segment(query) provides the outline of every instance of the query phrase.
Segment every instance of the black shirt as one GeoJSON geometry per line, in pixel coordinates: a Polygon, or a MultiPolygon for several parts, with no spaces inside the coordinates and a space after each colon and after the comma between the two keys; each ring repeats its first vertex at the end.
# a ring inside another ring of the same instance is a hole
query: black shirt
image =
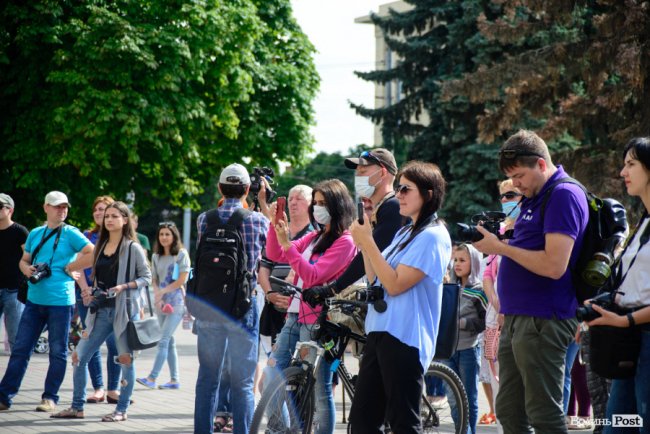
{"type": "MultiPolygon", "coordinates": [[[[376,219],[377,222],[373,229],[373,239],[381,252],[390,244],[398,230],[406,223],[406,219],[399,214],[399,202],[397,198],[391,197],[383,202],[377,210],[376,219]]],[[[365,271],[362,253],[360,251],[355,257],[346,270],[336,281],[336,292],[338,293],[365,275],[365,271]]]]}
{"type": "Polygon", "coordinates": [[[95,274],[97,285],[97,287],[106,290],[116,286],[117,281],[119,248],[113,255],[109,256],[105,255],[103,249],[99,255],[95,267],[95,274]]]}
{"type": "Polygon", "coordinates": [[[22,245],[25,244],[29,231],[23,226],[15,222],[6,229],[0,231],[0,289],[17,289],[22,281],[23,277],[18,265],[23,255],[22,245]]]}

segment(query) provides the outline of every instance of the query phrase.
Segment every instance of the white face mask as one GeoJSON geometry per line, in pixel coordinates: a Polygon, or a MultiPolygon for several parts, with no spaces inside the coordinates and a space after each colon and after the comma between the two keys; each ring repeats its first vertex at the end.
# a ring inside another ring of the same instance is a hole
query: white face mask
{"type": "Polygon", "coordinates": [[[381,171],[381,167],[379,170],[367,176],[355,176],[354,182],[355,184],[355,191],[360,197],[369,198],[374,194],[376,186],[381,182],[381,177],[374,185],[370,185],[369,181],[371,176],[381,171]]]}
{"type": "Polygon", "coordinates": [[[314,219],[315,219],[317,223],[324,225],[328,225],[331,221],[331,217],[329,213],[327,208],[324,206],[314,205],[313,210],[314,219]]]}

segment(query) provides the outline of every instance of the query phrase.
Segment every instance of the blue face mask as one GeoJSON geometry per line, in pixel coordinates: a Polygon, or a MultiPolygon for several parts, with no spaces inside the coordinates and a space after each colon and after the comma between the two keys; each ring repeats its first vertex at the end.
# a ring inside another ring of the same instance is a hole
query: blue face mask
{"type": "Polygon", "coordinates": [[[502,210],[506,215],[507,218],[516,219],[518,216],[520,212],[520,208],[517,206],[519,202],[517,201],[510,201],[512,202],[508,202],[502,203],[502,210]]]}

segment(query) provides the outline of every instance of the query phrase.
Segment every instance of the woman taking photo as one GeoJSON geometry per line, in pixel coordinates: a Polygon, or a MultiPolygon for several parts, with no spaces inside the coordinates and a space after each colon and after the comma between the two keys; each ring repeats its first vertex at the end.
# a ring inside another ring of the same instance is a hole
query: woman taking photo
{"type": "Polygon", "coordinates": [[[647,241],[650,231],[650,137],[632,139],[624,148],[624,166],[620,173],[624,180],[628,195],[640,197],[645,209],[642,217],[621,258],[619,272],[622,280],[618,289],[624,294],[618,294],[617,305],[628,312],[622,315],[606,310],[595,304],[590,305],[602,316],[588,323],[589,327],[605,325],[617,327],[637,327],[641,329],[641,348],[635,376],[630,378],[613,380],[607,406],[606,419],[611,420],[613,414],[639,415],[644,421],[644,428],[639,430],[627,428],[605,427],[605,433],[634,432],[648,433],[650,421],[650,245],[647,241]]]}
{"type": "Polygon", "coordinates": [[[83,418],[87,377],[87,365],[92,356],[112,332],[115,336],[118,353],[116,362],[121,365],[123,381],[118,402],[114,412],[103,417],[102,422],[118,422],[127,420],[127,410],[135,381],[134,359],[132,351],[128,348],[126,331],[128,320],[137,318],[141,309],[141,289],[147,287],[151,282],[151,273],[143,250],[137,241],[129,210],[124,203],[118,201],[107,206],[94,255],[94,262],[92,273],[94,290],[86,320],[86,328],[77,349],[78,361],[73,373],[74,388],[72,406],[51,416],[55,418],[83,418]]]}
{"type": "MultiPolygon", "coordinates": [[[[88,364],[88,371],[94,391],[93,395],[87,398],[87,403],[100,403],[106,399],[109,403],[117,403],[119,396],[118,387],[121,367],[113,361],[117,353],[114,335],[110,334],[106,340],[107,354],[107,389],[105,393],[101,364],[102,360],[101,353],[99,349],[93,354],[88,364]]],[[[93,202],[92,211],[93,219],[95,224],[93,228],[83,232],[92,244],[96,245],[102,225],[106,208],[115,201],[111,196],[99,196],[93,202]]],[[[83,299],[90,300],[92,284],[91,272],[92,268],[84,269],[84,274],[77,282],[77,300],[76,305],[83,329],[87,326],[85,321],[88,309],[83,299]]],[[[77,358],[76,351],[72,357],[76,362],[77,358]]]]}
{"type": "Polygon", "coordinates": [[[158,387],[162,389],[180,389],[178,366],[178,358],[173,335],[181,321],[184,313],[184,288],[190,269],[190,258],[180,239],[180,234],[175,224],[170,221],[160,223],[157,231],[152,258],[152,272],[156,314],[160,323],[162,333],[153,367],[148,377],[138,378],[137,382],[149,388],[155,388],[157,378],[164,364],[167,360],[170,370],[170,381],[158,387]]]}
{"type": "MultiPolygon", "coordinates": [[[[318,229],[297,240],[291,241],[286,216],[270,229],[267,238],[266,251],[267,257],[273,261],[289,263],[295,274],[293,283],[299,287],[306,288],[327,283],[342,274],[357,253],[348,229],[354,217],[354,205],[347,189],[341,181],[333,179],[320,182],[313,187],[311,204],[308,210],[310,219],[318,229]]],[[[311,331],[321,309],[314,309],[296,297],[290,304],[288,311],[292,312],[292,304],[298,304],[298,313],[290,313],[277,339],[276,346],[269,360],[269,366],[274,367],[276,372],[287,368],[297,340],[311,340],[311,331]]],[[[323,359],[316,375],[317,380],[315,385],[317,434],[328,434],[333,432],[335,425],[335,411],[332,393],[332,373],[329,363],[323,359]]],[[[271,206],[271,216],[275,215],[277,203],[271,206]]]]}
{"type": "Polygon", "coordinates": [[[382,314],[369,305],[365,324],[367,340],[360,366],[355,395],[350,414],[352,433],[379,433],[384,421],[389,422],[392,432],[403,433],[420,433],[420,402],[422,394],[423,376],[433,358],[441,308],[443,278],[451,257],[451,241],[447,230],[436,214],[442,204],[445,192],[445,181],[438,167],[429,163],[413,161],[406,164],[398,174],[399,184],[395,190],[400,206],[400,215],[411,218],[412,223],[398,232],[390,245],[381,253],[372,238],[372,229],[367,217],[362,225],[356,221],[352,224],[351,231],[355,244],[362,250],[368,281],[382,286],[387,307],[382,314]]]}

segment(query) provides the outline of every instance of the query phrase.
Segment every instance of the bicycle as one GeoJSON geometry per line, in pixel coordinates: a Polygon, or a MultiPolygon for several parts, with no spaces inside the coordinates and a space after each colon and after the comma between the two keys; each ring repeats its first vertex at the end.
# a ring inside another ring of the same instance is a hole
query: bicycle
{"type": "MultiPolygon", "coordinates": [[[[264,391],[254,413],[250,432],[279,433],[309,433],[313,431],[315,373],[323,356],[332,360],[332,368],[336,370],[347,394],[354,400],[356,376],[351,375],[342,358],[350,340],[365,344],[366,336],[354,332],[347,326],[329,321],[327,315],[331,309],[338,309],[344,314],[352,317],[357,324],[361,322],[359,311],[368,304],[355,300],[329,299],[324,305],[315,324],[312,341],[297,342],[289,367],[282,374],[264,387],[264,391]]],[[[440,378],[445,386],[449,406],[436,406],[429,402],[424,393],[421,402],[421,416],[423,432],[434,433],[449,427],[457,434],[466,434],[469,418],[469,409],[467,395],[460,379],[452,369],[438,362],[433,362],[426,373],[440,378]],[[456,424],[451,410],[454,406],[457,410],[456,424]]],[[[300,288],[278,279],[276,283],[283,289],[276,291],[286,295],[293,295],[300,292],[300,288]]],[[[386,425],[384,433],[391,433],[390,428],[386,425]]],[[[352,429],[348,423],[348,433],[352,429]]]]}

